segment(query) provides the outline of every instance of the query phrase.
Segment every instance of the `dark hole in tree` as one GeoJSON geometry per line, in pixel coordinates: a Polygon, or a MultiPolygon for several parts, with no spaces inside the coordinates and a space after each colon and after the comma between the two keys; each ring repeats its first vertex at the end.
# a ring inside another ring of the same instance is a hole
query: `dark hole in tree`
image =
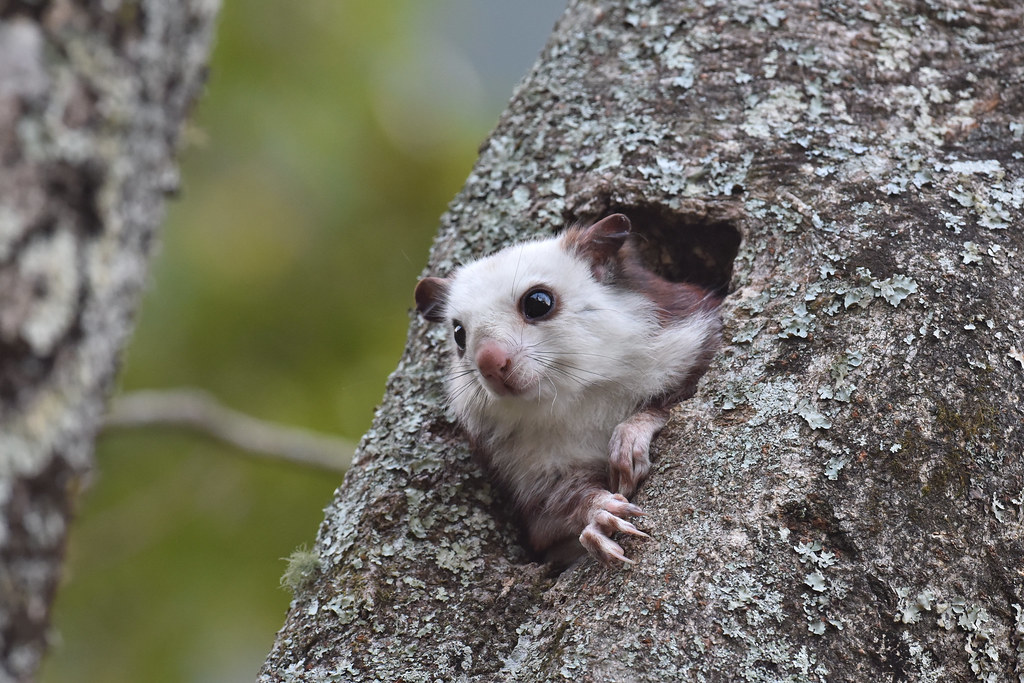
{"type": "Polygon", "coordinates": [[[630,219],[634,232],[641,238],[636,241],[645,264],[666,279],[677,282],[689,282],[726,293],[732,280],[733,266],[742,238],[737,222],[739,215],[734,206],[718,208],[703,206],[702,210],[680,211],[654,204],[630,205],[610,203],[604,215],[622,213],[630,219]]]}

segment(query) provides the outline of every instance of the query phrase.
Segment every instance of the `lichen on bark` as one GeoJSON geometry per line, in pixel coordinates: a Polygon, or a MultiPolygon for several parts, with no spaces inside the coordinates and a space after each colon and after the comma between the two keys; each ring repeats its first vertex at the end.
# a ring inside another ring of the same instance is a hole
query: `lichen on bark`
{"type": "Polygon", "coordinates": [[[1011,680],[1023,676],[1024,452],[1019,398],[1024,388],[1021,255],[1024,214],[1024,8],[1014,3],[875,1],[859,3],[579,1],[570,4],[536,66],[520,86],[442,222],[429,265],[434,274],[510,242],[613,210],[647,217],[637,225],[671,266],[706,243],[719,257],[738,230],[742,234],[725,309],[727,343],[693,399],[678,407],[655,448],[658,463],[638,495],[651,541],[626,542],[638,565],[622,572],[584,560],[557,576],[524,555],[500,493],[492,491],[442,407],[442,334],[413,319],[406,355],[390,380],[384,404],[320,530],[317,546],[324,568],[319,582],[297,597],[260,680],[691,680],[1011,680]]]}

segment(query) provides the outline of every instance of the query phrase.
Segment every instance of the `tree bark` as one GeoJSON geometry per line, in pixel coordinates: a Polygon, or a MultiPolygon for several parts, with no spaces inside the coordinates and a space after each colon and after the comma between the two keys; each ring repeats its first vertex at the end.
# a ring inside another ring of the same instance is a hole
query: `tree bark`
{"type": "Polygon", "coordinates": [[[694,398],[677,408],[655,447],[656,465],[637,497],[651,541],[624,540],[635,567],[609,570],[586,557],[559,575],[526,557],[500,492],[493,491],[443,410],[444,331],[413,319],[406,353],[388,385],[386,399],[318,533],[321,574],[295,600],[259,680],[663,681],[668,680],[1024,680],[1024,473],[1020,396],[1024,393],[1024,236],[1024,4],[997,0],[870,0],[863,2],[572,1],[534,69],[519,88],[442,223],[428,271],[436,274],[520,238],[617,210],[627,214],[648,240],[650,260],[670,275],[710,280],[732,271],[732,293],[725,304],[726,343],[694,398]]]}
{"type": "Polygon", "coordinates": [[[0,680],[31,680],[45,649],[51,602],[59,579],[65,539],[73,503],[91,464],[93,442],[121,350],[130,333],[167,195],[178,187],[174,156],[185,115],[202,87],[217,8],[217,0],[70,3],[66,1],[0,0],[0,523],[0,680]]]}

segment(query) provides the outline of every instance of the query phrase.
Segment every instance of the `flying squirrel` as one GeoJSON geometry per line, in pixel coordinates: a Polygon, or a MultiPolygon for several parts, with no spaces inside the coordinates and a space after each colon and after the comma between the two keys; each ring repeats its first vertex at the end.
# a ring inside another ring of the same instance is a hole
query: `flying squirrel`
{"type": "Polygon", "coordinates": [[[419,281],[414,292],[418,311],[428,320],[445,323],[450,331],[450,358],[446,378],[449,405],[497,484],[511,495],[533,550],[561,560],[581,554],[580,546],[605,564],[632,563],[612,536],[616,533],[648,537],[627,519],[645,514],[629,500],[650,471],[649,444],[666,422],[671,405],[690,397],[721,341],[720,291],[663,279],[642,265],[627,216],[615,213],[587,227],[574,226],[554,237],[518,243],[456,269],[449,278],[427,277],[419,281]]]}

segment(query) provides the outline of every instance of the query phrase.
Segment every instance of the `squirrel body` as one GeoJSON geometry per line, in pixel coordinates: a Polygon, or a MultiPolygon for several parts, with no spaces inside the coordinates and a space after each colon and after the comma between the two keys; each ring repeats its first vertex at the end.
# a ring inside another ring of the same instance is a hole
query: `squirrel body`
{"type": "Polygon", "coordinates": [[[512,495],[534,550],[564,557],[580,545],[604,563],[631,562],[612,538],[616,532],[646,536],[625,518],[643,515],[641,508],[627,501],[650,470],[649,443],[666,422],[670,405],[691,395],[721,341],[720,295],[693,284],[667,282],[643,266],[633,245],[630,221],[617,213],[587,227],[571,227],[558,236],[516,244],[457,269],[449,278],[426,277],[416,285],[417,308],[427,319],[449,324],[451,349],[447,378],[449,405],[500,486],[512,495]]]}

